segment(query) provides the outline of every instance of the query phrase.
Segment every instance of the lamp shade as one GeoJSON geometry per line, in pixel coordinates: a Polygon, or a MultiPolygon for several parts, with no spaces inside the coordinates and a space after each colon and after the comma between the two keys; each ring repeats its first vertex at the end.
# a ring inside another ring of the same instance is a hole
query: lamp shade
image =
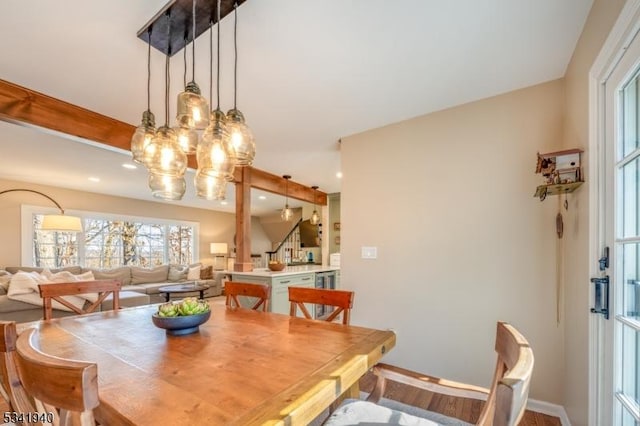
{"type": "Polygon", "coordinates": [[[211,243],[210,246],[210,253],[213,254],[224,254],[226,255],[228,251],[228,247],[227,243],[211,243]]]}
{"type": "Polygon", "coordinates": [[[43,221],[39,230],[48,231],[73,232],[82,232],[83,230],[81,220],[79,217],[70,216],[62,215],[46,215],[43,217],[43,221]]]}

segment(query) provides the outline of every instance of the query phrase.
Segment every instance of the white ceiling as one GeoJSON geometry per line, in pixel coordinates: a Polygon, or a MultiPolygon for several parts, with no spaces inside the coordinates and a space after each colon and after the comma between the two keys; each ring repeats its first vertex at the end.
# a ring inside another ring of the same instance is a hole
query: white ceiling
{"type": "MultiPolygon", "coordinates": [[[[254,167],[276,174],[290,174],[297,183],[317,186],[326,193],[340,192],[339,138],[446,108],[562,77],[588,14],[593,0],[248,0],[239,9],[238,105],[256,136],[257,152],[254,167]]],[[[53,1],[31,0],[3,0],[0,4],[0,78],[135,125],[146,108],[146,44],[135,36],[138,30],[165,5],[166,0],[53,1]]],[[[114,152],[32,129],[0,122],[1,178],[151,200],[144,170],[124,170],[121,165],[129,161],[129,153],[114,152]],[[101,182],[88,181],[88,177],[99,177],[101,182]]],[[[232,18],[222,20],[221,109],[228,110],[233,102],[232,18]]],[[[159,126],[164,123],[164,55],[152,49],[152,83],[151,106],[159,126]]],[[[209,91],[208,32],[196,40],[196,80],[206,95],[209,91]]],[[[228,191],[228,206],[196,199],[190,177],[187,192],[180,205],[230,211],[234,208],[232,186],[228,191]]],[[[170,115],[175,115],[175,98],[183,83],[182,51],[172,58],[170,115]]],[[[255,214],[279,208],[282,200],[272,195],[268,200],[253,200],[255,214]]]]}

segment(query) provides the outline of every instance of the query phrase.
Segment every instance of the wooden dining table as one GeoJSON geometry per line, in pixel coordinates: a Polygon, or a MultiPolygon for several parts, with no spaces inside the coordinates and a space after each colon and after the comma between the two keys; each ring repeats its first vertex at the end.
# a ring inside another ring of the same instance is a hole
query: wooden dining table
{"type": "Polygon", "coordinates": [[[94,410],[97,422],[107,425],[209,425],[222,424],[249,425],[256,424],[307,425],[335,401],[345,396],[357,396],[359,379],[395,345],[395,333],[388,331],[305,319],[244,309],[232,309],[212,303],[212,317],[195,333],[182,336],[173,336],[154,326],[151,319],[158,305],[152,305],[30,323],[19,325],[19,331],[32,326],[39,330],[37,342],[41,351],[51,355],[97,363],[100,405],[94,410]]]}

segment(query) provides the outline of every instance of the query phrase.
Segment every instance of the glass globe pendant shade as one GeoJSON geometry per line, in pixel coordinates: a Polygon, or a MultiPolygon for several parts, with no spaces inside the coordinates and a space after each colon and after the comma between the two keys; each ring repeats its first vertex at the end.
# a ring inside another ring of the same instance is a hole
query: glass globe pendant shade
{"type": "Polygon", "coordinates": [[[154,197],[165,200],[181,200],[186,190],[186,183],[184,177],[180,176],[173,176],[149,173],[148,184],[154,197]]]}
{"type": "Polygon", "coordinates": [[[203,97],[197,84],[191,80],[187,85],[184,91],[178,95],[177,106],[177,114],[176,118],[179,126],[199,130],[204,130],[209,124],[209,104],[205,97],[203,97]]]}
{"type": "Polygon", "coordinates": [[[131,149],[133,160],[138,163],[144,164],[144,150],[156,133],[155,124],[155,119],[153,113],[148,110],[143,113],[143,115],[141,123],[135,130],[131,140],[131,149]]]}
{"type": "Polygon", "coordinates": [[[214,110],[212,114],[211,122],[203,134],[202,141],[198,144],[197,153],[198,172],[216,178],[221,178],[232,181],[235,169],[235,157],[231,148],[230,143],[229,135],[226,129],[224,114],[219,110],[214,110]]]}
{"type": "Polygon", "coordinates": [[[315,211],[315,208],[310,218],[310,224],[315,225],[319,224],[320,222],[320,217],[316,209],[315,211]]]}
{"type": "Polygon", "coordinates": [[[255,157],[255,152],[256,148],[253,134],[249,127],[246,125],[244,116],[240,111],[234,108],[228,111],[227,116],[227,126],[231,139],[231,143],[235,153],[236,159],[236,164],[240,166],[247,166],[252,164],[255,157]]]}
{"type": "Polygon", "coordinates": [[[177,126],[173,128],[173,129],[176,134],[178,143],[182,151],[186,154],[190,155],[196,153],[199,137],[198,132],[192,128],[181,126],[177,126]]]}
{"type": "Polygon", "coordinates": [[[155,137],[151,141],[145,148],[145,164],[151,174],[178,177],[183,177],[187,167],[187,155],[180,149],[175,132],[166,126],[162,126],[158,130],[155,137]]]}
{"type": "Polygon", "coordinates": [[[226,192],[227,180],[220,177],[213,177],[202,173],[198,171],[195,176],[194,181],[197,197],[209,200],[224,200],[226,197],[226,192]]]}
{"type": "Polygon", "coordinates": [[[293,211],[289,208],[288,204],[289,203],[285,204],[285,208],[281,211],[281,218],[282,220],[287,222],[291,221],[291,220],[293,216],[293,211]]]}

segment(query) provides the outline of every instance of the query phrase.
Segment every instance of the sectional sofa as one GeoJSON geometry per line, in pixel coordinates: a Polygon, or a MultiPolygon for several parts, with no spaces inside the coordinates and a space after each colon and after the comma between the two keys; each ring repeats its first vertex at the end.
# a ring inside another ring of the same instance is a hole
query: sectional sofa
{"type": "MultiPolygon", "coordinates": [[[[120,306],[125,307],[131,307],[154,303],[164,302],[164,295],[158,291],[160,287],[169,285],[195,281],[199,283],[208,285],[209,289],[205,291],[205,298],[222,295],[222,282],[225,276],[223,272],[212,271],[211,266],[205,267],[196,263],[195,265],[165,265],[149,268],[127,266],[110,269],[94,269],[75,266],[59,269],[51,269],[51,273],[67,271],[74,275],[86,276],[89,271],[95,280],[114,279],[122,281],[122,290],[120,294],[120,306]]],[[[12,320],[18,322],[26,322],[42,319],[42,307],[34,304],[12,299],[8,295],[12,277],[19,272],[44,272],[43,268],[9,266],[0,270],[0,320],[12,320]]],[[[54,318],[74,314],[70,312],[54,309],[54,318]]],[[[108,299],[101,306],[102,310],[111,309],[112,301],[108,299]]],[[[199,296],[198,292],[181,294],[180,296],[199,296]]]]}

